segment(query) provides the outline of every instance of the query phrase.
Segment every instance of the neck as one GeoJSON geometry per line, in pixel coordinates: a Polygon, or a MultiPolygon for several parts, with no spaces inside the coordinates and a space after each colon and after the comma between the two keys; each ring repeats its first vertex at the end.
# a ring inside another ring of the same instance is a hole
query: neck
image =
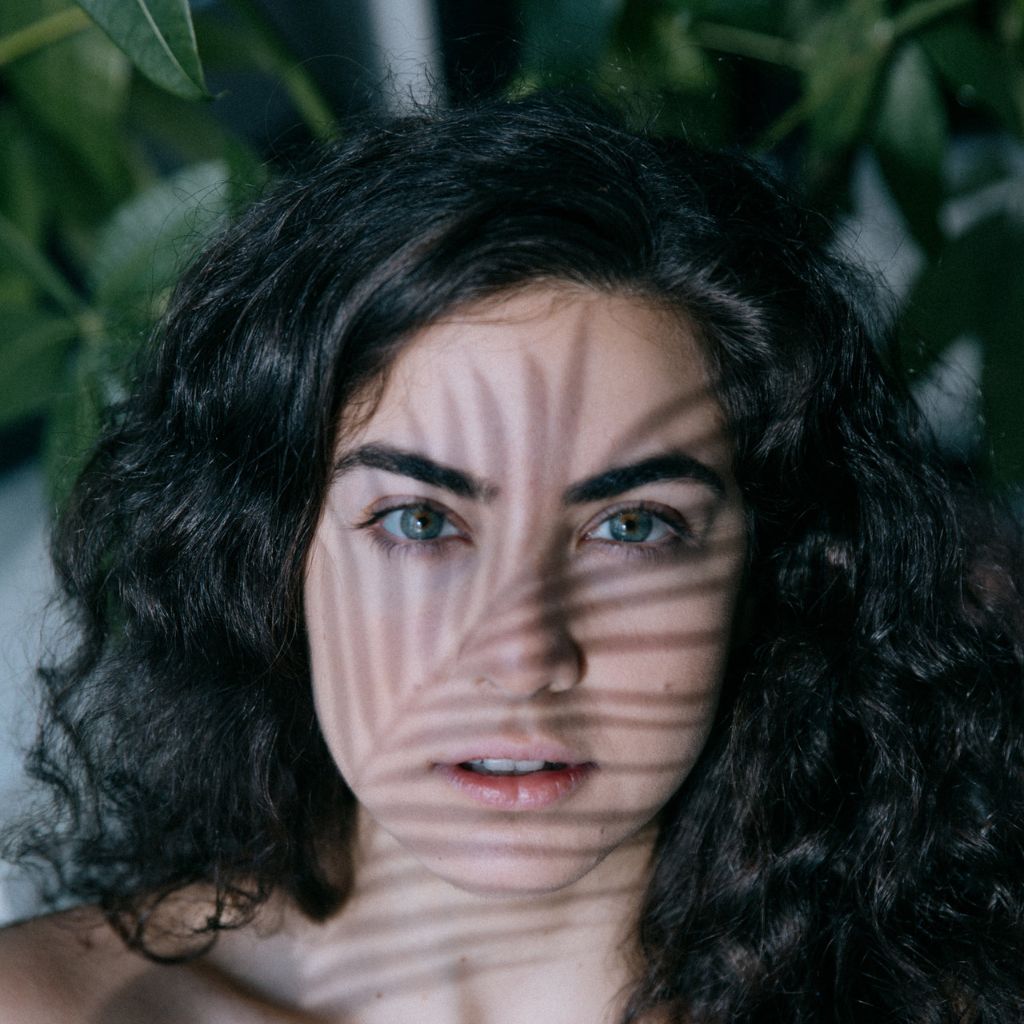
{"type": "Polygon", "coordinates": [[[467,893],[425,869],[394,840],[364,817],[360,822],[355,854],[355,886],[343,910],[325,924],[314,924],[287,911],[272,943],[265,938],[251,945],[246,955],[267,953],[276,960],[278,972],[288,963],[287,999],[324,1016],[316,1019],[373,1021],[409,1018],[437,1024],[485,1024],[515,1020],[558,1020],[567,1024],[610,1024],[617,1019],[636,965],[635,933],[639,908],[648,874],[654,828],[613,851],[583,878],[557,892],[501,897],[467,893]]]}

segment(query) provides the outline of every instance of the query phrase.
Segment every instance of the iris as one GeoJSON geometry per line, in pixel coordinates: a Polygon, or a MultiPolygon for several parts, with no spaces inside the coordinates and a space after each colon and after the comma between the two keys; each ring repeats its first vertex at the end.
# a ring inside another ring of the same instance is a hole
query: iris
{"type": "Polygon", "coordinates": [[[628,542],[643,542],[649,538],[654,528],[654,517],[649,513],[641,509],[622,511],[607,520],[609,534],[613,540],[628,542]]]}
{"type": "MultiPolygon", "coordinates": [[[[445,524],[445,518],[443,514],[427,505],[407,507],[401,510],[396,510],[398,522],[397,526],[402,536],[412,540],[431,540],[440,536],[445,524]]],[[[387,529],[391,525],[386,522],[390,516],[385,519],[384,524],[387,529]]]]}

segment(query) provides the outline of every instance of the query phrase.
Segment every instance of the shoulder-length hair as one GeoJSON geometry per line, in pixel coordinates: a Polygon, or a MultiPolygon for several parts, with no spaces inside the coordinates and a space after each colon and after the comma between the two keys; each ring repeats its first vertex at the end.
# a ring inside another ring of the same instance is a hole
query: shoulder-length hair
{"type": "Polygon", "coordinates": [[[352,401],[373,392],[406,338],[450,309],[534,281],[561,281],[644,296],[684,312],[701,333],[731,430],[750,526],[749,588],[755,613],[733,653],[720,714],[705,754],[666,812],[639,934],[645,959],[625,1019],[638,1020],[653,1007],[685,1021],[1018,1021],[1024,1004],[1021,637],[1017,593],[996,559],[984,569],[957,499],[915,418],[860,275],[829,251],[827,224],[800,208],[756,162],[626,130],[614,114],[572,100],[538,97],[376,122],[321,153],[309,169],[279,184],[202,252],[182,278],[129,398],[116,407],[55,535],[56,567],[82,633],[75,656],[45,671],[50,709],[31,767],[53,787],[65,826],[25,842],[59,867],[64,894],[102,905],[130,945],[157,956],[146,925],[160,900],[198,882],[210,887],[212,908],[196,929],[202,938],[247,918],[272,890],[284,891],[309,915],[323,918],[341,906],[346,887],[323,868],[323,850],[346,848],[353,802],[321,739],[313,710],[301,597],[304,559],[325,495],[338,423],[352,401]]]}

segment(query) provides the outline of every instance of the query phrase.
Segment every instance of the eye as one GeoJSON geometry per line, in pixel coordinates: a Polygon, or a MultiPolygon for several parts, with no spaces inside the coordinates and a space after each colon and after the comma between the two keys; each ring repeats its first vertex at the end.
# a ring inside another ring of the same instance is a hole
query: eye
{"type": "Polygon", "coordinates": [[[398,507],[385,511],[375,518],[381,529],[393,537],[402,541],[427,542],[453,536],[461,536],[460,532],[439,509],[427,504],[417,504],[398,507]]]}
{"type": "Polygon", "coordinates": [[[693,534],[685,521],[677,514],[666,509],[656,512],[645,506],[633,506],[617,510],[606,516],[584,535],[586,539],[621,545],[644,547],[648,548],[666,546],[691,539],[693,534]]]}

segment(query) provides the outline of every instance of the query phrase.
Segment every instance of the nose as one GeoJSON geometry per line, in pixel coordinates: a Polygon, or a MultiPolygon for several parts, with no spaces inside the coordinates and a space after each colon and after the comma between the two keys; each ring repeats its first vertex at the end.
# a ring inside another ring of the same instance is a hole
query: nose
{"type": "Polygon", "coordinates": [[[514,699],[528,699],[543,692],[560,693],[572,689],[582,680],[585,669],[584,653],[572,630],[565,594],[554,594],[551,588],[542,586],[538,595],[526,605],[519,603],[504,613],[489,617],[471,640],[470,656],[472,677],[479,686],[492,688],[514,699]]]}

